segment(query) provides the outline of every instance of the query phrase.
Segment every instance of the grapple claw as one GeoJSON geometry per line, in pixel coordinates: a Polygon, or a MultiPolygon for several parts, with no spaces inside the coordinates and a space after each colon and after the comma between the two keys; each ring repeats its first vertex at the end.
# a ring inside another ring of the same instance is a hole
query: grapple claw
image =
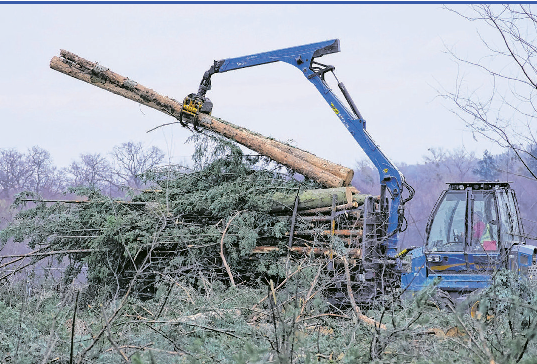
{"type": "Polygon", "coordinates": [[[202,113],[210,115],[212,111],[213,104],[209,99],[192,93],[185,97],[182,104],[181,115],[179,121],[182,126],[188,127],[187,122],[190,122],[196,132],[200,132],[198,120],[199,113],[202,113]]]}

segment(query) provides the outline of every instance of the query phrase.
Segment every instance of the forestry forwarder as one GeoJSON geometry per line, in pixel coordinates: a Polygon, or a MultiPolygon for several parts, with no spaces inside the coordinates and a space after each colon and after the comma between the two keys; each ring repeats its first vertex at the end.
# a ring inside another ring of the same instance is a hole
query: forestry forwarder
{"type": "Polygon", "coordinates": [[[352,271],[355,285],[359,285],[361,293],[354,296],[359,303],[367,303],[374,297],[393,291],[395,281],[400,284],[403,292],[413,294],[428,285],[436,278],[441,278],[438,287],[456,297],[489,285],[492,273],[499,268],[507,268],[531,279],[537,279],[537,248],[525,245],[524,235],[514,192],[506,182],[482,182],[450,183],[439,199],[429,218],[426,231],[427,239],[425,246],[419,248],[413,247],[401,250],[398,237],[405,224],[404,206],[414,195],[414,189],[405,181],[404,177],[374,142],[366,130],[366,123],[345,87],[334,75],[335,67],[317,62],[317,58],[340,51],[340,43],[338,39],[240,57],[216,61],[204,75],[197,93],[188,95],[183,102],[180,120],[184,125],[183,118],[197,128],[197,120],[199,113],[211,114],[213,104],[206,96],[206,92],[211,89],[211,78],[213,74],[280,61],[296,67],[317,89],[338,117],[371,160],[379,172],[381,189],[379,203],[370,195],[363,206],[363,230],[361,252],[361,263],[352,271]],[[338,82],[338,86],[347,102],[348,108],[339,100],[324,79],[328,72],[332,73],[338,82]],[[404,189],[408,190],[408,197],[403,197],[404,189]]]}

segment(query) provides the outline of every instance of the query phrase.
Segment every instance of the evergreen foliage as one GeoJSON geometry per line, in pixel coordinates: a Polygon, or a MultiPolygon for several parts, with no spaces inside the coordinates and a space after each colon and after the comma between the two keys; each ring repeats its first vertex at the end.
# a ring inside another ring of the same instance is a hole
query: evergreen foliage
{"type": "Polygon", "coordinates": [[[486,181],[496,181],[500,173],[499,172],[496,163],[495,159],[486,149],[483,154],[483,158],[477,161],[477,167],[473,171],[476,175],[480,177],[481,180],[486,181]]]}
{"type": "Polygon", "coordinates": [[[125,291],[134,274],[143,275],[142,284],[137,286],[136,291],[148,299],[155,291],[154,283],[164,275],[199,271],[208,276],[223,274],[218,242],[223,238],[228,262],[240,281],[253,280],[261,273],[275,274],[271,269],[275,254],[268,254],[254,264],[249,254],[259,239],[270,240],[276,245],[286,243],[282,239],[289,226],[287,216],[275,216],[267,213],[273,203],[271,197],[277,192],[295,193],[300,186],[314,187],[318,185],[310,181],[300,182],[269,169],[259,168],[259,158],[245,156],[240,148],[230,142],[209,135],[197,137],[196,170],[186,173],[182,170],[164,169],[149,171],[144,175],[144,183],[153,187],[140,194],[132,195],[130,201],[115,200],[92,188],[80,187],[68,190],[88,202],[74,203],[39,202],[40,196],[29,191],[18,195],[13,206],[19,210],[12,223],[0,233],[2,243],[12,239],[44,253],[58,251],[72,251],[55,257],[59,261],[68,256],[69,264],[64,276],[64,284],[68,284],[87,266],[87,279],[92,291],[105,291],[114,297],[125,291]],[[224,228],[235,213],[237,215],[223,237],[224,228]],[[37,201],[29,204],[28,199],[37,201]]]}

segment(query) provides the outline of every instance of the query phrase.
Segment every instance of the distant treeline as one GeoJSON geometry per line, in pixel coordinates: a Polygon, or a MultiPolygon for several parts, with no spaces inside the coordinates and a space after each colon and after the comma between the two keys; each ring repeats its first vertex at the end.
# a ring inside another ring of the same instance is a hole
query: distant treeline
{"type": "MultiPolygon", "coordinates": [[[[442,190],[446,188],[446,182],[469,181],[509,181],[516,192],[526,234],[532,237],[537,236],[537,180],[531,175],[530,171],[537,175],[537,158],[528,158],[525,166],[511,149],[495,156],[486,150],[480,158],[474,154],[463,149],[445,150],[441,148],[430,148],[420,164],[401,164],[397,166],[409,183],[416,191],[415,198],[407,205],[406,216],[408,227],[405,233],[401,236],[403,246],[421,246],[426,241],[425,228],[430,214],[442,190]]],[[[380,192],[378,173],[369,161],[360,161],[355,168],[355,176],[352,183],[362,192],[376,194],[380,192]]],[[[528,148],[528,155],[537,155],[537,145],[528,148]]],[[[528,243],[537,245],[537,241],[529,239],[528,243]]]]}
{"type": "Polygon", "coordinates": [[[128,142],[115,146],[109,154],[93,153],[81,154],[67,168],[57,168],[49,152],[38,146],[33,146],[25,152],[21,152],[15,149],[0,149],[0,219],[0,228],[6,225],[12,215],[9,207],[15,195],[23,191],[29,191],[34,192],[44,198],[55,198],[69,194],[70,187],[86,187],[98,190],[111,197],[121,197],[125,195],[125,187],[136,189],[143,188],[143,172],[155,167],[164,161],[164,153],[157,147],[144,147],[142,143],[128,142]]]}
{"type": "MultiPolygon", "coordinates": [[[[82,154],[66,168],[58,168],[48,151],[38,146],[31,147],[25,152],[20,152],[14,149],[0,149],[0,215],[2,219],[1,228],[12,217],[9,208],[15,194],[24,191],[32,191],[46,198],[56,198],[67,193],[70,187],[87,187],[96,189],[111,197],[121,197],[125,195],[125,186],[135,190],[144,188],[143,173],[162,164],[166,155],[157,147],[144,147],[142,143],[128,142],[116,146],[109,154],[82,154]]],[[[402,236],[403,246],[422,245],[425,238],[425,227],[430,213],[441,192],[446,186],[446,182],[467,181],[509,181],[516,190],[525,227],[526,234],[533,236],[537,235],[537,182],[528,171],[528,166],[537,175],[537,159],[524,166],[511,150],[495,156],[486,150],[480,157],[463,149],[446,150],[439,148],[430,148],[423,158],[423,163],[397,165],[405,178],[416,190],[416,195],[408,205],[406,215],[409,229],[402,236]]],[[[357,163],[352,184],[362,192],[376,195],[380,191],[378,174],[370,162],[365,160],[357,163]]],[[[537,145],[529,149],[537,151],[537,145]]]]}
{"type": "Polygon", "coordinates": [[[20,152],[15,149],[0,149],[0,196],[5,199],[21,191],[32,191],[45,197],[54,196],[65,191],[67,187],[82,186],[98,189],[102,191],[114,194],[120,191],[122,186],[128,186],[139,189],[142,185],[141,176],[143,172],[160,164],[164,158],[164,153],[157,147],[144,148],[142,143],[127,142],[114,147],[112,151],[106,155],[98,153],[92,154],[82,154],[66,168],[59,168],[55,166],[52,157],[48,151],[38,146],[31,147],[25,152],[20,152]]]}

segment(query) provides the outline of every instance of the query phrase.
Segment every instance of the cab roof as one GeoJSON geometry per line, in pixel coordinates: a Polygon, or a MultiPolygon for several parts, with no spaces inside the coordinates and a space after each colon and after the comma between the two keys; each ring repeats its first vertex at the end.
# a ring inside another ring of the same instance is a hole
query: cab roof
{"type": "Polygon", "coordinates": [[[483,182],[482,180],[478,182],[447,182],[450,190],[464,190],[470,188],[473,190],[481,190],[504,189],[510,189],[510,182],[489,181],[483,182]]]}

